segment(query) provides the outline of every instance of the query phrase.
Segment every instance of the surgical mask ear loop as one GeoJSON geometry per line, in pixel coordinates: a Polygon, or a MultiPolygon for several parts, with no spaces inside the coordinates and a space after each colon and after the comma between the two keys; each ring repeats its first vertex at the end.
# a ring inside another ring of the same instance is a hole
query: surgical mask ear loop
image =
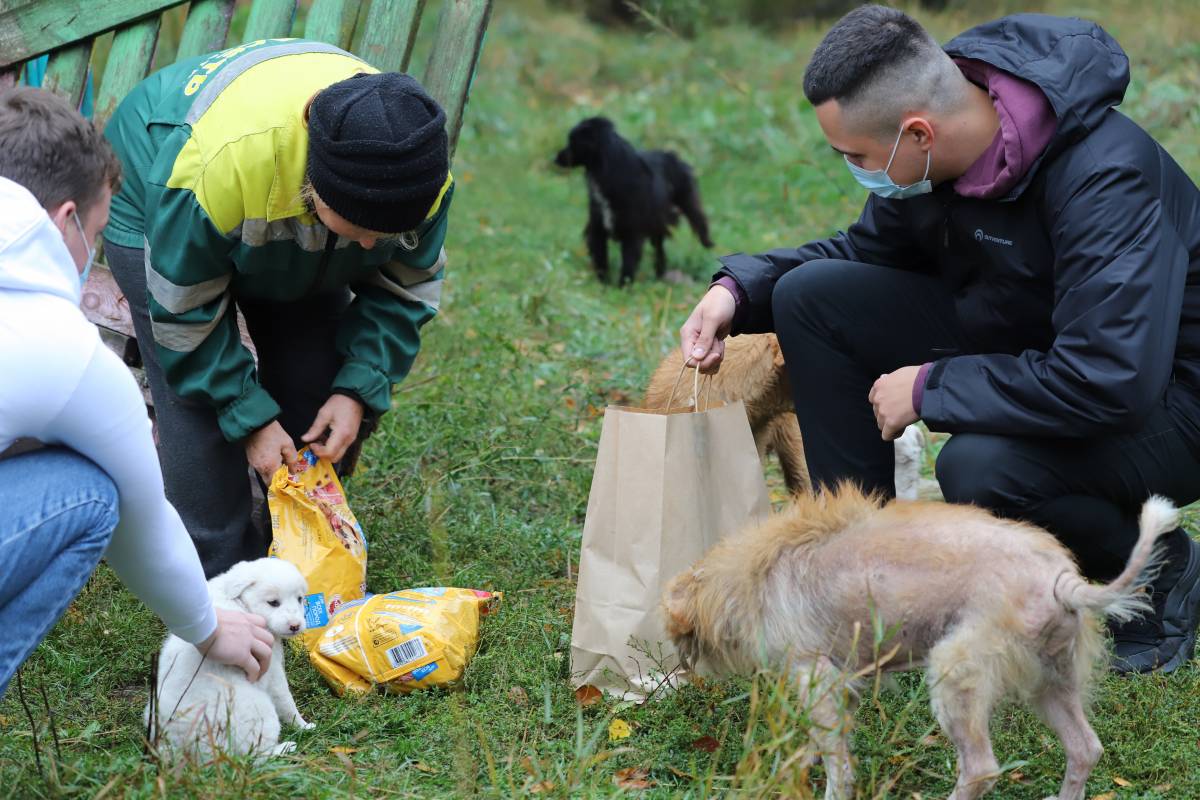
{"type": "Polygon", "coordinates": [[[94,261],[95,255],[95,251],[93,247],[89,245],[85,231],[79,218],[76,212],[72,210],[72,216],[79,232],[80,236],[88,255],[87,261],[83,270],[80,276],[80,286],[84,285],[86,282],[94,261]]]}

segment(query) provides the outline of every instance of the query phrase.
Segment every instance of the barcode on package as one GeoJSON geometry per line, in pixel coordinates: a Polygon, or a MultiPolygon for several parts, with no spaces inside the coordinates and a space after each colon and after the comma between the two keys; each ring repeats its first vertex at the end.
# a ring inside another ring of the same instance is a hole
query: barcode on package
{"type": "Polygon", "coordinates": [[[393,668],[399,668],[426,656],[427,654],[423,641],[417,636],[385,651],[393,668]]]}

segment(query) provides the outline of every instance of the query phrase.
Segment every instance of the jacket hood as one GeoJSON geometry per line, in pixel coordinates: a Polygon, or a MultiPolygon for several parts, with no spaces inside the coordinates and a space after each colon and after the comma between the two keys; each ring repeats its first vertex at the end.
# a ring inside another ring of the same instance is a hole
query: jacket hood
{"type": "Polygon", "coordinates": [[[1130,78],[1128,57],[1118,43],[1097,24],[1085,20],[1036,14],[1021,14],[1001,18],[970,29],[947,43],[944,49],[952,57],[982,61],[1036,85],[1046,96],[1057,119],[1057,128],[1041,157],[1009,195],[1014,197],[1027,185],[1045,159],[1085,136],[1099,125],[1111,108],[1122,103],[1130,78]]]}
{"type": "Polygon", "coordinates": [[[29,191],[16,182],[0,176],[0,293],[10,291],[43,293],[63,298],[78,306],[81,299],[79,272],[59,230],[55,226],[46,211],[29,191]]]}

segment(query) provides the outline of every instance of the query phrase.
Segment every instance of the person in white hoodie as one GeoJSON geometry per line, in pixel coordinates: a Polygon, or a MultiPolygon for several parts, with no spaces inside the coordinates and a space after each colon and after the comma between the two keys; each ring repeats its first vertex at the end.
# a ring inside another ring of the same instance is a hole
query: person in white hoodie
{"type": "Polygon", "coordinates": [[[148,417],[135,380],[80,311],[81,287],[94,256],[93,243],[107,222],[111,196],[120,184],[120,163],[100,133],[64,101],[49,92],[23,87],[0,92],[0,631],[0,697],[17,670],[77,594],[103,555],[124,583],[177,635],[217,662],[241,666],[252,681],[267,670],[273,639],[260,616],[214,609],[196,550],[176,511],[166,499],[148,417]],[[31,449],[17,441],[34,440],[42,446],[31,449]]]}

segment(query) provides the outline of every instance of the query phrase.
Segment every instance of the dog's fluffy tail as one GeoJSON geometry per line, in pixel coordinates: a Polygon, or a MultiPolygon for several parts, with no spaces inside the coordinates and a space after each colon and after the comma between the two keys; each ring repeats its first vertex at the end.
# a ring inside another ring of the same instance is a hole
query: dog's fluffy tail
{"type": "Polygon", "coordinates": [[[1172,502],[1160,496],[1152,496],[1142,506],[1139,523],[1139,536],[1124,570],[1110,583],[1099,585],[1090,584],[1075,572],[1064,573],[1055,588],[1055,597],[1069,610],[1097,610],[1119,621],[1126,621],[1151,610],[1150,594],[1141,590],[1151,582],[1162,566],[1161,553],[1156,550],[1156,542],[1161,535],[1177,528],[1179,520],[1179,512],[1172,502]]]}

